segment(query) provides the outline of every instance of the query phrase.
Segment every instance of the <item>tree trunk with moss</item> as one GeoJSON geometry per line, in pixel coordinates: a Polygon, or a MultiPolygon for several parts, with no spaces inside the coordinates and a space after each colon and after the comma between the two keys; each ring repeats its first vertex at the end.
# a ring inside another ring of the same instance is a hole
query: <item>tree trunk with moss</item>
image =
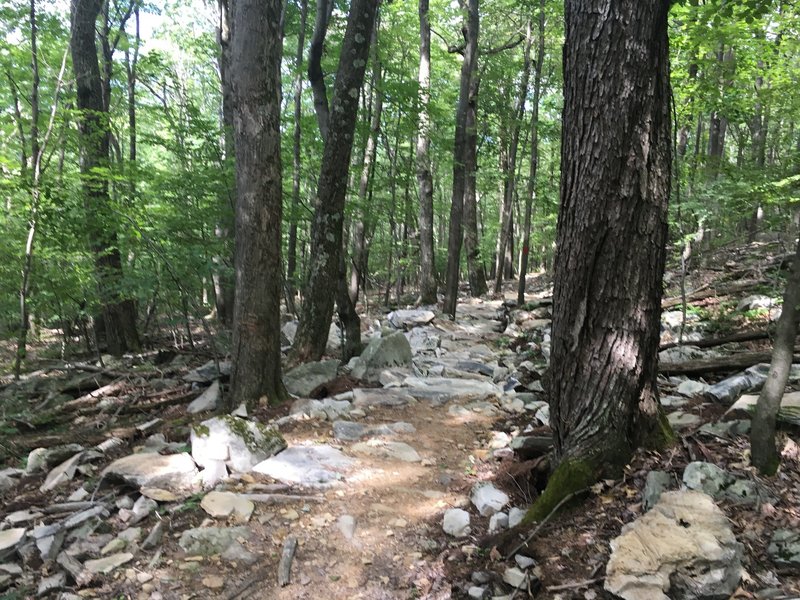
{"type": "Polygon", "coordinates": [[[281,38],[279,26],[282,0],[237,0],[233,5],[233,33],[231,41],[231,77],[234,105],[233,117],[236,159],[236,286],[234,308],[232,363],[232,391],[226,408],[231,409],[244,402],[250,410],[259,404],[282,402],[288,397],[281,378],[280,319],[280,303],[282,291],[281,231],[282,213],[282,174],[280,150],[280,83],[278,72],[281,54],[281,38]]]}
{"type": "Polygon", "coordinates": [[[546,490],[526,515],[526,522],[541,520],[564,498],[603,477],[617,477],[638,447],[663,445],[672,435],[659,406],[656,381],[662,275],[664,270],[671,157],[670,97],[667,28],[668,1],[646,2],[623,0],[610,4],[605,0],[567,0],[565,7],[564,90],[561,196],[555,264],[553,336],[551,366],[547,377],[556,468],[546,490]]]}
{"type": "Polygon", "coordinates": [[[788,379],[793,360],[793,351],[797,328],[797,307],[800,302],[800,243],[798,243],[791,273],[788,280],[784,294],[781,316],[779,317],[771,364],[768,376],[757,402],[755,414],[752,422],[751,439],[752,463],[763,475],[774,475],[780,463],[780,456],[775,445],[776,418],[788,379]]]}

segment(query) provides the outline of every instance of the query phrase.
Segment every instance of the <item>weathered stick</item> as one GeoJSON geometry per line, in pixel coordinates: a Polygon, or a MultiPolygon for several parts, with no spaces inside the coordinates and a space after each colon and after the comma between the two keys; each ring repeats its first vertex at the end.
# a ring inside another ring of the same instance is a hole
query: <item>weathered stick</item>
{"type": "Polygon", "coordinates": [[[297,538],[291,536],[286,539],[283,546],[278,572],[278,580],[279,586],[284,587],[290,583],[292,561],[298,544],[297,538]]]}

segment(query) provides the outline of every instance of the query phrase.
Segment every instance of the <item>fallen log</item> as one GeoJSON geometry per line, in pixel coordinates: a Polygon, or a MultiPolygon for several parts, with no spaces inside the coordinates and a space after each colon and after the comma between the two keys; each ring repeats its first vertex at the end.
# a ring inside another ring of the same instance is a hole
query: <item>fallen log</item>
{"type": "MultiPolygon", "coordinates": [[[[748,290],[760,285],[770,283],[764,279],[754,279],[734,282],[724,286],[710,287],[703,286],[691,293],[687,294],[685,299],[687,303],[716,296],[726,296],[748,290]]],[[[681,305],[685,300],[680,296],[662,300],[662,309],[670,308],[681,305]]]]}
{"type": "Polygon", "coordinates": [[[280,587],[284,587],[290,583],[292,562],[298,543],[297,538],[291,536],[286,539],[283,547],[279,564],[278,575],[278,583],[280,587]]]}
{"type": "MultiPolygon", "coordinates": [[[[728,372],[742,370],[757,364],[771,361],[772,356],[771,352],[744,352],[727,356],[704,360],[696,360],[680,363],[662,363],[659,367],[660,374],[667,375],[701,375],[711,373],[728,372]]],[[[793,362],[800,362],[800,349],[796,348],[793,358],[793,362]]]]}
{"type": "Polygon", "coordinates": [[[681,344],[677,342],[666,343],[659,346],[659,350],[664,350],[674,348],[682,345],[693,346],[701,348],[707,348],[714,347],[730,343],[735,343],[760,340],[765,339],[769,339],[774,332],[773,328],[765,330],[741,332],[722,337],[702,339],[681,344]]]}

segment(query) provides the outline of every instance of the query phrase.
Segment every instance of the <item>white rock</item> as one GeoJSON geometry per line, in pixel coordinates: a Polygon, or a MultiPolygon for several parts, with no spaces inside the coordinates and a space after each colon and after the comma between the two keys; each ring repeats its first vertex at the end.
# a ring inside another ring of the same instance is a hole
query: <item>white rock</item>
{"type": "Polygon", "coordinates": [[[220,384],[219,380],[215,380],[205,391],[188,405],[187,410],[189,413],[194,414],[201,412],[213,410],[217,408],[218,403],[221,398],[220,384]]]}
{"type": "Polygon", "coordinates": [[[119,459],[113,462],[102,471],[102,475],[121,479],[138,487],[149,487],[169,489],[190,489],[193,485],[198,472],[196,465],[189,454],[185,453],[168,455],[148,454],[134,454],[119,459]]]}
{"type": "Polygon", "coordinates": [[[57,466],[49,472],[44,482],[39,490],[43,492],[49,491],[73,479],[78,466],[84,455],[83,451],[77,453],[57,466]]]}
{"type": "Polygon", "coordinates": [[[198,465],[205,467],[212,461],[223,461],[232,472],[248,472],[252,467],[284,449],[287,444],[279,432],[254,421],[231,416],[212,418],[192,427],[190,438],[192,449],[192,457],[198,465]]]}
{"type": "Polygon", "coordinates": [[[508,528],[509,519],[507,514],[502,512],[498,512],[491,516],[488,529],[489,533],[494,533],[502,529],[508,528]]]}
{"type": "Polygon", "coordinates": [[[526,573],[517,567],[512,567],[505,570],[503,576],[503,581],[514,588],[520,588],[525,586],[528,577],[526,573]]]}
{"type": "Polygon", "coordinates": [[[348,540],[352,540],[355,534],[356,522],[354,517],[350,515],[341,515],[337,521],[337,527],[342,534],[344,538],[348,540]]]}
{"type": "Polygon", "coordinates": [[[86,561],[84,566],[90,573],[97,574],[105,574],[109,573],[118,567],[132,560],[133,558],[133,554],[126,552],[111,555],[100,559],[86,561]]]}
{"type": "Polygon", "coordinates": [[[468,512],[464,510],[456,508],[451,508],[444,513],[443,522],[443,531],[449,535],[456,537],[466,537],[470,532],[470,516],[468,512]]]}
{"type": "Polygon", "coordinates": [[[526,510],[516,507],[512,507],[508,513],[508,527],[511,528],[515,527],[521,523],[526,513],[526,510]]]}
{"type": "Polygon", "coordinates": [[[27,530],[24,528],[13,528],[5,530],[0,530],[0,561],[14,552],[17,546],[24,537],[27,530]]]}
{"type": "Polygon", "coordinates": [[[677,393],[687,397],[692,397],[704,393],[709,388],[708,384],[702,382],[691,380],[684,380],[677,388],[677,393]]]}
{"type": "Polygon", "coordinates": [[[490,516],[499,511],[509,502],[509,498],[507,494],[498,489],[492,483],[479,483],[474,486],[471,493],[471,500],[479,512],[483,516],[490,516]]]}

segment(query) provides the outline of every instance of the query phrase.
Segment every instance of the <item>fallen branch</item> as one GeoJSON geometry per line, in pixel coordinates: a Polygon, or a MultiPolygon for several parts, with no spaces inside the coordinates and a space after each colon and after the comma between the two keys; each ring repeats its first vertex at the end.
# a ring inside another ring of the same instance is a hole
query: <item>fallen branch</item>
{"type": "Polygon", "coordinates": [[[774,332],[773,328],[768,330],[742,332],[716,338],[710,338],[693,341],[682,344],[676,342],[666,343],[659,346],[659,350],[665,350],[684,345],[706,348],[714,347],[730,343],[753,341],[765,339],[769,339],[774,332]]]}
{"type": "MultiPolygon", "coordinates": [[[[726,296],[748,290],[761,285],[768,284],[769,281],[762,279],[754,279],[734,282],[724,286],[715,287],[709,288],[706,286],[699,288],[686,296],[686,301],[691,302],[717,296],[726,296]]],[[[670,308],[681,305],[685,301],[679,296],[662,300],[662,309],[670,308]]]]}
{"type": "Polygon", "coordinates": [[[584,588],[604,581],[604,576],[599,578],[591,579],[590,580],[578,581],[571,583],[554,586],[549,586],[545,589],[549,592],[565,591],[567,590],[584,588]]]}
{"type": "Polygon", "coordinates": [[[289,536],[284,543],[278,570],[278,583],[280,587],[284,587],[290,583],[291,571],[292,562],[297,548],[298,542],[296,537],[289,536]]]}
{"type": "MultiPolygon", "coordinates": [[[[771,361],[772,356],[771,352],[745,352],[723,357],[704,360],[697,360],[679,363],[663,363],[658,367],[661,375],[699,375],[717,372],[728,372],[742,370],[757,364],[771,361]]],[[[793,362],[800,362],[800,354],[794,354],[793,362]]],[[[800,350],[799,348],[795,348],[796,353],[800,350]]]]}

